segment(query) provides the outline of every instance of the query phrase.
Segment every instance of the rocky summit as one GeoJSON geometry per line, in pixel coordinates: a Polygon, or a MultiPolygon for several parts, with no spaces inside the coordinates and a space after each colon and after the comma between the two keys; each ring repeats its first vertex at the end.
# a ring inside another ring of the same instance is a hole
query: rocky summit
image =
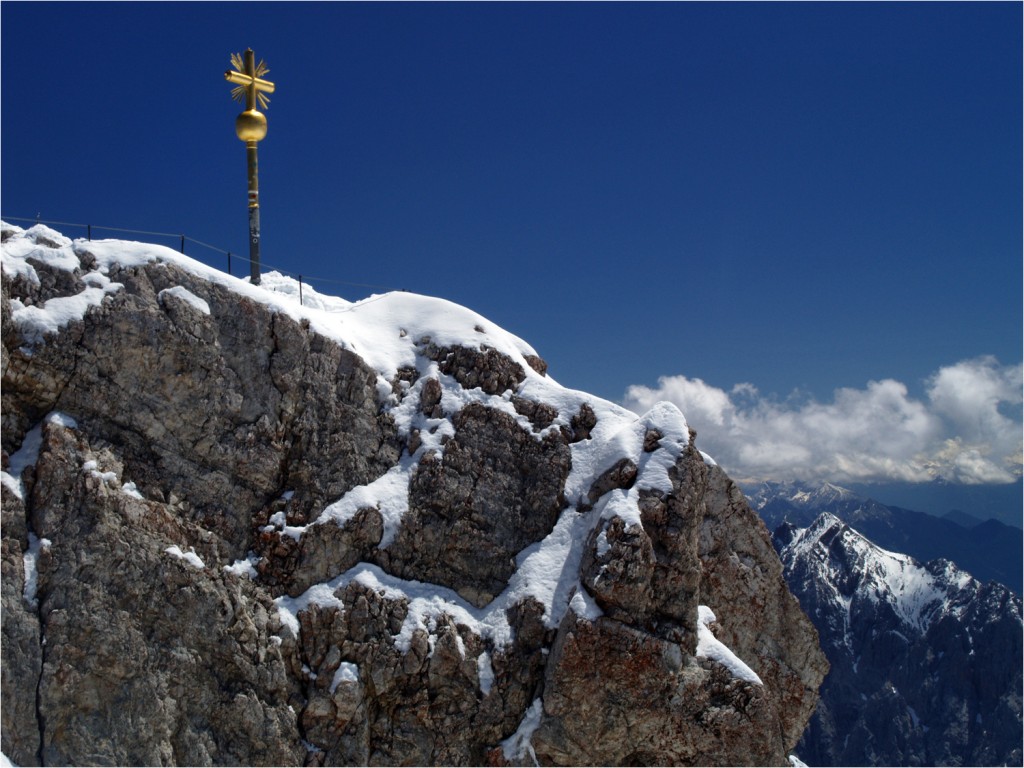
{"type": "Polygon", "coordinates": [[[402,292],[351,303],[322,295],[273,273],[255,287],[159,246],[115,241],[73,241],[40,224],[28,229],[2,225],[2,752],[16,764],[222,765],[571,764],[785,765],[815,708],[827,665],[815,630],[789,592],[767,531],[728,477],[698,448],[681,412],[664,403],[641,416],[554,382],[533,348],[462,306],[402,292]]]}

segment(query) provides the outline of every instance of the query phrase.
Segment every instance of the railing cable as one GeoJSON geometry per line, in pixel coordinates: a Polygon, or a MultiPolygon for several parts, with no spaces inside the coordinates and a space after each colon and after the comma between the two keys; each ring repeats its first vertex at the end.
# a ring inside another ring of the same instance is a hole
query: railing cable
{"type": "MultiPolygon", "coordinates": [[[[82,228],[86,230],[88,240],[92,240],[92,229],[180,239],[181,254],[185,254],[184,245],[187,241],[222,254],[226,254],[228,267],[227,274],[231,275],[232,259],[239,258],[250,264],[250,259],[243,255],[210,244],[180,233],[173,233],[115,227],[50,220],[44,220],[38,217],[32,218],[0,215],[4,221],[17,221],[41,224],[82,228]]],[[[385,291],[406,291],[407,289],[390,286],[341,280],[333,278],[315,276],[311,278],[307,276],[305,280],[308,285],[311,279],[318,282],[329,283],[385,291]]],[[[263,261],[263,266],[297,279],[300,285],[300,296],[302,291],[303,275],[263,261]]]]}

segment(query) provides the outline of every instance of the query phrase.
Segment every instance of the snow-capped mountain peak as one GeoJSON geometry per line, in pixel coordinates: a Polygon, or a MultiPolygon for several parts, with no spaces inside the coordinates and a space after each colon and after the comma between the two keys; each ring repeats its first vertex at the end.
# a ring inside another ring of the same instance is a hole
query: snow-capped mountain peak
{"type": "Polygon", "coordinates": [[[795,489],[790,499],[793,503],[810,506],[814,506],[843,501],[847,501],[858,498],[854,492],[828,482],[825,482],[815,488],[802,487],[795,489]]]}
{"type": "Polygon", "coordinates": [[[782,502],[802,510],[820,510],[839,503],[862,502],[868,501],[851,490],[829,482],[809,483],[790,481],[782,482],[766,481],[753,488],[747,489],[749,501],[754,509],[760,510],[770,503],[782,502]]]}
{"type": "Polygon", "coordinates": [[[919,634],[925,631],[933,618],[943,610],[956,593],[974,580],[970,576],[949,563],[937,575],[907,555],[888,551],[877,546],[831,513],[822,513],[809,528],[797,532],[781,554],[784,562],[799,562],[817,571],[819,584],[833,586],[836,592],[834,599],[839,602],[865,601],[889,608],[908,630],[919,634]]]}
{"type": "Polygon", "coordinates": [[[973,765],[1020,764],[1020,709],[1022,628],[1020,598],[998,582],[983,584],[949,560],[939,558],[923,563],[909,556],[879,547],[836,515],[824,511],[803,529],[787,522],[777,528],[774,537],[789,585],[816,627],[832,668],[822,688],[822,702],[797,752],[811,765],[875,765],[890,764],[973,765]]]}

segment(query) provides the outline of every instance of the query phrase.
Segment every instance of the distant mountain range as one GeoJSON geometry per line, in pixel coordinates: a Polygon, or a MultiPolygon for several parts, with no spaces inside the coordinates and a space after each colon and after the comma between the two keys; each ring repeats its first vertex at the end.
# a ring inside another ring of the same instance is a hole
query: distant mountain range
{"type": "Polygon", "coordinates": [[[884,504],[829,483],[819,485],[770,482],[744,488],[752,507],[758,512],[771,532],[784,522],[805,529],[823,512],[828,512],[851,526],[880,547],[909,555],[922,562],[944,557],[982,582],[996,581],[1021,594],[1024,577],[1024,531],[993,519],[982,521],[962,511],[952,512],[943,517],[884,504]]]}
{"type": "Polygon", "coordinates": [[[994,518],[1006,524],[1020,528],[1022,524],[1022,500],[1024,496],[1024,483],[1020,478],[1015,483],[992,485],[968,485],[953,483],[940,477],[930,482],[924,483],[894,482],[876,483],[850,483],[845,486],[860,495],[878,500],[887,505],[926,512],[941,518],[952,510],[963,511],[979,522],[994,518]]]}
{"type": "MultiPolygon", "coordinates": [[[[786,581],[817,629],[832,668],[822,685],[820,703],[795,753],[808,765],[1018,765],[1022,764],[1021,688],[1022,629],[1020,597],[995,581],[983,584],[948,560],[934,560],[923,565],[911,557],[882,549],[834,514],[822,512],[802,528],[791,519],[778,527],[772,539],[783,563],[786,581]]],[[[893,537],[909,535],[910,513],[869,503],[834,485],[813,489],[787,488],[782,496],[760,495],[761,508],[773,515],[798,519],[811,508],[830,506],[893,537]]]]}

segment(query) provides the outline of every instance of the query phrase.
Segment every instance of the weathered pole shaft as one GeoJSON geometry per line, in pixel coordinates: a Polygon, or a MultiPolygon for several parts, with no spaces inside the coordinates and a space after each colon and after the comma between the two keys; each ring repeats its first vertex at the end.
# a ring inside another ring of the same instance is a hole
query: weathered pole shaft
{"type": "Polygon", "coordinates": [[[246,94],[246,110],[254,110],[256,106],[255,71],[255,57],[252,49],[247,49],[244,54],[244,66],[246,79],[248,80],[246,94]]]}
{"type": "Polygon", "coordinates": [[[251,277],[251,283],[258,286],[261,282],[260,273],[260,227],[258,178],[257,141],[247,141],[248,199],[249,227],[249,242],[251,277]]]}

